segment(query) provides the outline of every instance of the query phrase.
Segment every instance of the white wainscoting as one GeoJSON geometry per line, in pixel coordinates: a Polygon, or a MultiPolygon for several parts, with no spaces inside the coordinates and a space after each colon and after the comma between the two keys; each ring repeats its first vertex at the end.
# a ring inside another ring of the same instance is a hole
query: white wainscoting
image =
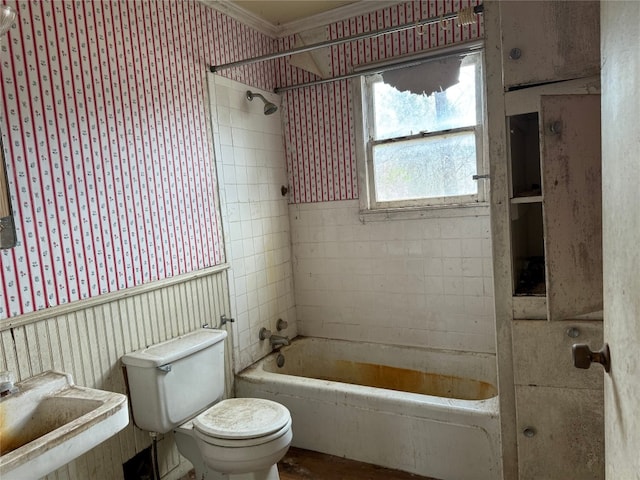
{"type": "MultiPolygon", "coordinates": [[[[50,369],[71,373],[77,385],[123,393],[127,393],[120,359],[123,354],[194,330],[206,323],[216,327],[222,314],[230,315],[227,270],[224,266],[209,269],[62,306],[19,317],[11,318],[0,322],[0,370],[10,370],[20,380],[50,369]]],[[[149,435],[136,427],[131,423],[124,430],[66,466],[47,476],[47,480],[75,479],[80,480],[92,479],[115,480],[123,478],[122,464],[151,444],[149,435]]],[[[177,478],[192,467],[180,457],[169,433],[158,441],[160,470],[163,477],[177,478]]],[[[227,396],[232,390],[233,376],[230,372],[232,345],[227,343],[227,396]]],[[[228,335],[228,342],[232,342],[232,335],[228,335]]]]}

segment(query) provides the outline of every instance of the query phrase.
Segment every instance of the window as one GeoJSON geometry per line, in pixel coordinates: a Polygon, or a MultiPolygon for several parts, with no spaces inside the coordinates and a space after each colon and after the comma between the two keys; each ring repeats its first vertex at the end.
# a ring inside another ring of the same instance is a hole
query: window
{"type": "Polygon", "coordinates": [[[362,77],[363,130],[365,142],[366,171],[364,176],[367,190],[368,209],[383,209],[478,202],[484,200],[483,186],[473,177],[483,170],[482,126],[483,114],[481,54],[477,52],[464,55],[459,54],[388,72],[362,77]]]}

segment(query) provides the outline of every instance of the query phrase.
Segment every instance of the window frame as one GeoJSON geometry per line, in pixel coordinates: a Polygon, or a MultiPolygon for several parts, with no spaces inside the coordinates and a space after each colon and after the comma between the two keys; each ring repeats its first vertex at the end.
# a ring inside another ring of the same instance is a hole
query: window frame
{"type": "Polygon", "coordinates": [[[373,83],[379,81],[380,74],[369,74],[361,76],[355,84],[357,88],[355,111],[359,118],[356,125],[360,195],[360,208],[362,212],[385,212],[473,206],[486,205],[488,197],[488,182],[484,182],[483,175],[486,171],[486,144],[484,124],[486,119],[484,67],[484,56],[482,48],[452,50],[445,55],[428,54],[409,64],[408,68],[418,62],[427,62],[455,56],[478,55],[476,74],[476,124],[472,126],[449,129],[379,140],[373,140],[374,122],[374,97],[372,93],[373,83]],[[462,132],[473,132],[475,136],[476,152],[476,173],[473,178],[478,182],[477,194],[421,198],[417,199],[386,201],[377,201],[375,194],[374,161],[373,146],[402,141],[412,141],[422,138],[441,138],[462,132]]]}

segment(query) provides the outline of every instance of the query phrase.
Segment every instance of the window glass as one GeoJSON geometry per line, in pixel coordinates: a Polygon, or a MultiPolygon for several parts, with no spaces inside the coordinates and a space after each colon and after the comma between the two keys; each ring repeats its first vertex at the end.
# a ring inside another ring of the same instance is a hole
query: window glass
{"type": "Polygon", "coordinates": [[[474,133],[462,133],[440,136],[428,139],[419,139],[396,143],[390,143],[374,146],[373,157],[376,199],[380,202],[451,196],[472,195],[477,193],[477,182],[471,178],[476,172],[476,142],[474,133]]]}
{"type": "MultiPolygon", "coordinates": [[[[450,87],[444,91],[434,93],[430,95],[413,93],[409,91],[399,91],[392,86],[384,82],[383,78],[373,84],[374,126],[374,139],[379,140],[455,128],[475,125],[477,121],[476,100],[476,66],[475,62],[470,65],[463,65],[460,69],[459,83],[450,87]]],[[[412,75],[411,68],[407,68],[406,75],[412,75]]]]}

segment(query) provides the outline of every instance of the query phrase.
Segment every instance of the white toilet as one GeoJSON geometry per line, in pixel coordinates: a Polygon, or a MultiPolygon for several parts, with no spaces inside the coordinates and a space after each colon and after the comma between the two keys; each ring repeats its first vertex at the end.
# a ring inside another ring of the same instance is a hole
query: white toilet
{"type": "Polygon", "coordinates": [[[250,398],[234,398],[220,401],[224,392],[224,343],[227,333],[220,330],[202,329],[123,356],[122,361],[126,367],[134,422],[140,428],[151,432],[164,433],[173,430],[178,451],[194,465],[197,480],[279,480],[277,463],[286,453],[292,440],[291,417],[286,407],[270,400],[250,398]]]}

